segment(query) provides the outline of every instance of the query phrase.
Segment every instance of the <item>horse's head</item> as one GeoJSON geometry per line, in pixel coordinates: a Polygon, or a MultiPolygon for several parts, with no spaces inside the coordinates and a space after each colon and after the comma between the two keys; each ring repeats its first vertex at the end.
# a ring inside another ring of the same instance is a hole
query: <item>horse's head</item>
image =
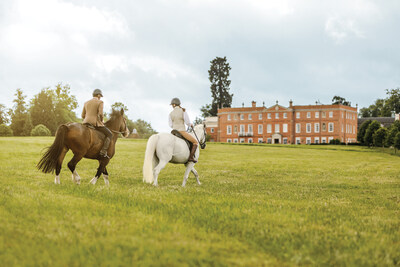
{"type": "Polygon", "coordinates": [[[127,126],[126,119],[124,116],[124,109],[119,110],[121,111],[115,110],[113,108],[111,115],[110,114],[110,119],[106,122],[106,126],[113,132],[122,134],[123,137],[128,137],[129,133],[129,130],[127,126]]]}
{"type": "Polygon", "coordinates": [[[204,149],[205,149],[206,145],[206,126],[204,122],[203,124],[199,124],[194,127],[194,130],[197,136],[198,136],[198,140],[201,148],[204,149]]]}

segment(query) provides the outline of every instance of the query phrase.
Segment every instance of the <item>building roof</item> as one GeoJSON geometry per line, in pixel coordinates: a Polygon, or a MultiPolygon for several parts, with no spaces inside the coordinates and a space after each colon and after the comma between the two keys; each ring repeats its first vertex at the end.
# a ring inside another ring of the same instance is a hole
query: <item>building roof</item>
{"type": "Polygon", "coordinates": [[[394,117],[367,117],[363,118],[358,118],[358,126],[359,126],[364,122],[370,120],[374,121],[375,120],[379,122],[379,123],[385,127],[389,127],[390,125],[394,123],[395,119],[394,117]]]}

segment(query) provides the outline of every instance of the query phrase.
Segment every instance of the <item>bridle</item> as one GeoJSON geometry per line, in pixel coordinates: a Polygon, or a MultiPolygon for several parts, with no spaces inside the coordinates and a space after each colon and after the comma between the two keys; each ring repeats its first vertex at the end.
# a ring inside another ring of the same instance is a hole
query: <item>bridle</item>
{"type": "Polygon", "coordinates": [[[202,143],[199,139],[193,127],[191,127],[194,134],[197,140],[200,145],[201,149],[205,149],[206,145],[206,132],[205,127],[203,127],[204,135],[204,140],[202,143]]]}
{"type": "Polygon", "coordinates": [[[127,126],[126,119],[124,116],[123,119],[125,127],[125,131],[117,131],[109,129],[111,130],[111,131],[118,134],[122,134],[123,138],[124,136],[124,134],[127,130],[127,126]]]}

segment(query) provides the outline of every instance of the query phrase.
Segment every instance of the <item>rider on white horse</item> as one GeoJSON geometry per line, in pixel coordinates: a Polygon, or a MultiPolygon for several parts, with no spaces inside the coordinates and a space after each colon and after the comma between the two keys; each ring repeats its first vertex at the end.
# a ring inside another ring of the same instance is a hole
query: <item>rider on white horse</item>
{"type": "Polygon", "coordinates": [[[191,123],[188,115],[185,109],[180,106],[181,105],[181,101],[177,98],[173,98],[170,105],[172,105],[173,109],[173,110],[169,115],[169,126],[173,129],[179,131],[180,134],[187,140],[193,144],[189,157],[188,162],[192,162],[196,163],[197,161],[194,157],[196,150],[198,146],[198,142],[193,136],[189,134],[186,130],[185,124],[189,127],[193,128],[193,124],[191,123]]]}

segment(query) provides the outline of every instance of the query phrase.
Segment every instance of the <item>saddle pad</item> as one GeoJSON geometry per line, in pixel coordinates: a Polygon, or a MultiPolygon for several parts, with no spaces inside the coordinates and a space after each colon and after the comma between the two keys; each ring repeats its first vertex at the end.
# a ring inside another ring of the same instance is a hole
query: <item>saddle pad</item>
{"type": "Polygon", "coordinates": [[[172,130],[171,133],[173,135],[179,138],[184,140],[187,144],[188,145],[189,151],[191,151],[193,144],[184,138],[180,132],[176,130],[172,130]]]}

